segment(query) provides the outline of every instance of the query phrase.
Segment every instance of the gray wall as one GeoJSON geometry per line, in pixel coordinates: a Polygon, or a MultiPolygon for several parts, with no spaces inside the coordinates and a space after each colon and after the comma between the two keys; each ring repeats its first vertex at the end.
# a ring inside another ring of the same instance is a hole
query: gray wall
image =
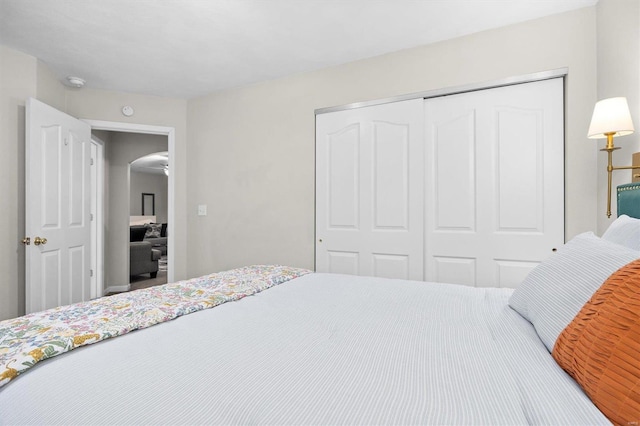
{"type": "Polygon", "coordinates": [[[0,46],[0,149],[2,153],[0,157],[0,223],[0,271],[2,275],[0,282],[0,320],[24,314],[25,310],[24,263],[24,248],[19,242],[24,236],[25,223],[24,218],[24,164],[25,147],[24,143],[25,125],[25,98],[36,96],[36,59],[27,55],[0,46]]]}
{"type": "MultiPolygon", "coordinates": [[[[175,128],[175,153],[172,163],[172,169],[175,174],[176,213],[175,228],[176,252],[186,253],[186,226],[185,209],[180,207],[186,205],[186,100],[99,90],[67,88],[60,83],[45,65],[36,58],[0,45],[0,149],[3,154],[0,158],[0,212],[4,220],[0,224],[2,235],[0,242],[0,320],[25,314],[25,249],[19,242],[24,236],[24,194],[25,190],[24,175],[24,154],[25,102],[28,97],[34,97],[75,117],[88,119],[171,127],[175,128]],[[132,117],[126,117],[121,114],[122,105],[132,105],[137,113],[132,117]]],[[[187,278],[186,257],[180,256],[175,258],[174,275],[176,280],[187,278]]]]}
{"type": "Polygon", "coordinates": [[[417,48],[397,52],[326,69],[222,92],[189,101],[188,110],[188,208],[189,234],[188,269],[192,276],[253,263],[282,263],[309,268],[314,267],[314,109],[385,98],[403,94],[489,81],[565,67],[569,69],[566,87],[566,237],[596,228],[596,147],[585,138],[596,94],[596,9],[591,7],[417,48]],[[197,216],[197,204],[211,205],[208,216],[197,216]]]}
{"type": "Polygon", "coordinates": [[[45,65],[33,57],[0,45],[0,153],[0,215],[2,219],[0,223],[0,275],[0,320],[24,314],[25,310],[25,248],[20,242],[25,235],[25,110],[25,105],[27,97],[33,97],[53,105],[64,105],[64,90],[45,65]]]}
{"type": "Polygon", "coordinates": [[[168,223],[167,209],[168,180],[166,175],[146,172],[141,172],[131,171],[130,178],[130,215],[142,215],[142,193],[151,193],[155,195],[155,213],[157,223],[168,223]]]}
{"type": "MultiPolygon", "coordinates": [[[[604,230],[603,156],[597,143],[585,137],[596,98],[623,95],[629,98],[636,126],[640,126],[638,61],[640,50],[637,32],[640,20],[637,1],[600,0],[597,6],[344,65],[218,93],[190,101],[99,90],[66,88],[53,78],[46,66],[31,56],[0,46],[0,199],[1,228],[0,251],[0,320],[24,314],[24,249],[19,242],[24,233],[24,103],[31,95],[76,117],[101,120],[175,127],[176,131],[176,154],[171,165],[176,174],[176,253],[187,253],[176,257],[176,280],[248,263],[278,262],[307,267],[313,266],[314,166],[314,109],[432,89],[474,83],[568,66],[569,72],[566,88],[566,208],[567,238],[586,230],[604,230]],[[125,118],[120,112],[122,105],[133,105],[137,114],[125,118]],[[208,204],[208,216],[196,216],[197,204],[208,204]]],[[[628,152],[639,151],[638,133],[615,142],[628,148],[615,152],[620,163],[627,162],[628,152]]],[[[618,172],[613,178],[629,182],[627,172],[618,172]]]]}
{"type": "MultiPolygon", "coordinates": [[[[634,134],[614,139],[615,145],[621,148],[613,154],[614,166],[630,166],[632,154],[640,150],[640,0],[599,0],[597,7],[597,32],[598,36],[597,51],[598,62],[597,91],[598,99],[622,96],[627,97],[631,114],[636,130],[634,134]]],[[[601,235],[618,215],[614,188],[618,185],[631,182],[631,171],[626,170],[614,172],[612,176],[612,216],[608,220],[606,216],[607,175],[607,155],[602,152],[597,152],[597,205],[598,223],[597,230],[601,235]]],[[[599,149],[606,145],[606,140],[600,139],[585,142],[599,149]]]]}
{"type": "MultiPolygon", "coordinates": [[[[187,100],[99,90],[85,89],[79,90],[66,90],[66,112],[76,117],[97,120],[173,127],[175,131],[175,152],[171,159],[171,168],[175,181],[174,194],[175,216],[173,233],[176,253],[186,253],[186,236],[187,232],[186,209],[186,148],[187,142],[186,119],[187,100]],[[121,109],[123,105],[131,105],[136,113],[131,117],[122,116],[121,109]]],[[[187,271],[186,265],[187,261],[186,256],[175,256],[173,270],[175,280],[181,280],[192,276],[187,271]]],[[[116,229],[126,229],[126,237],[122,236],[121,242],[128,239],[128,219],[129,205],[128,186],[123,194],[126,199],[126,205],[123,210],[127,217],[116,229]]],[[[114,286],[121,286],[128,282],[128,276],[120,275],[111,277],[107,284],[114,286]]],[[[124,264],[128,265],[128,250],[120,252],[119,257],[124,264]]],[[[149,152],[140,152],[128,158],[127,163],[149,152]]],[[[165,142],[164,148],[155,149],[150,152],[166,151],[166,137],[163,137],[165,142]]]]}

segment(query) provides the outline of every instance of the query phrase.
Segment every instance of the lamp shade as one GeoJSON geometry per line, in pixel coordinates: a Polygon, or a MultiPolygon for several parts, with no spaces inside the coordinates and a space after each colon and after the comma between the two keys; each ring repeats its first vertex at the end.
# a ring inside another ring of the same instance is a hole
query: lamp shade
{"type": "Polygon", "coordinates": [[[607,133],[613,133],[617,136],[621,136],[628,135],[634,132],[634,128],[626,97],[617,97],[602,100],[596,103],[588,133],[588,138],[594,139],[605,138],[607,133]]]}

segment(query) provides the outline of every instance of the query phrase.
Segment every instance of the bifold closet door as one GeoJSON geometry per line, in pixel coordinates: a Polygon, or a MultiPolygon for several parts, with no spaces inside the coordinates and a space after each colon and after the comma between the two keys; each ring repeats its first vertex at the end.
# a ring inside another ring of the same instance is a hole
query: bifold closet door
{"type": "Polygon", "coordinates": [[[425,236],[425,280],[456,283],[477,286],[516,287],[530,270],[564,243],[564,170],[563,79],[557,79],[516,85],[425,100],[426,181],[425,236]]]}
{"type": "Polygon", "coordinates": [[[424,150],[423,99],[407,101],[322,114],[316,116],[316,271],[419,280],[423,280],[424,242],[424,176],[423,172],[424,150]]]}

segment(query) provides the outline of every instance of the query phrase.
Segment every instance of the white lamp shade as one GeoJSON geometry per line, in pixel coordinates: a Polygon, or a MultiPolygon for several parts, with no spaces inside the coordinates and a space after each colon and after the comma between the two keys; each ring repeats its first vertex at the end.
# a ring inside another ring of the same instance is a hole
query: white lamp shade
{"type": "Polygon", "coordinates": [[[588,133],[588,138],[594,139],[605,138],[607,133],[613,133],[617,136],[622,136],[634,133],[634,128],[626,97],[616,97],[602,100],[596,103],[588,133]]]}

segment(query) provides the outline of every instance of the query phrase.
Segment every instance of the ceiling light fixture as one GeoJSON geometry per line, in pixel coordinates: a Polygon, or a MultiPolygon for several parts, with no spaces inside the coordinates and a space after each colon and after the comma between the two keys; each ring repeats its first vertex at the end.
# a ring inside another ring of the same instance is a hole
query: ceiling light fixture
{"type": "Polygon", "coordinates": [[[79,77],[73,76],[67,76],[66,79],[68,85],[74,87],[78,88],[82,88],[85,84],[87,82],[83,79],[79,77]]]}

